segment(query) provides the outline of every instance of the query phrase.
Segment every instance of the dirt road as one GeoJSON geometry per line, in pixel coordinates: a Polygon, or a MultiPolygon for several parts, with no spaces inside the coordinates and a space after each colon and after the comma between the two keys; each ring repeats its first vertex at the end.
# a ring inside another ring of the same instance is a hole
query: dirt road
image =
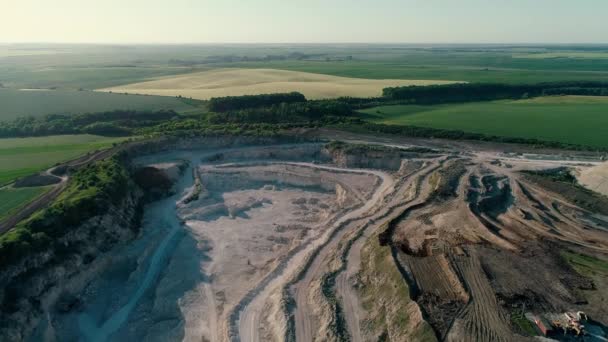
{"type": "MultiPolygon", "coordinates": [[[[3,234],[13,228],[16,224],[30,216],[37,211],[47,206],[62,193],[67,186],[69,178],[66,174],[59,177],[62,181],[54,185],[54,188],[34,200],[0,223],[0,235],[3,234]]],[[[118,147],[115,147],[78,158],[60,165],[56,166],[44,171],[45,174],[56,176],[52,174],[52,170],[63,166],[76,169],[82,167],[99,160],[104,159],[112,155],[118,151],[118,147]]]]}
{"type": "Polygon", "coordinates": [[[406,207],[422,202],[422,196],[419,196],[420,188],[423,178],[429,174],[438,167],[438,163],[431,163],[425,167],[406,175],[402,176],[402,183],[396,188],[395,195],[391,197],[390,202],[383,206],[384,210],[378,213],[373,219],[373,223],[364,228],[363,232],[354,241],[349,250],[346,258],[347,264],[345,270],[338,275],[336,279],[336,295],[339,299],[347,326],[350,339],[354,342],[360,342],[365,341],[361,331],[360,324],[361,320],[365,313],[361,306],[359,296],[351,281],[351,279],[359,273],[361,266],[361,251],[365,243],[377,230],[383,226],[384,222],[389,221],[401,214],[406,207]]]}
{"type": "MultiPolygon", "coordinates": [[[[344,215],[335,222],[331,228],[327,230],[318,238],[310,242],[303,248],[289,259],[279,272],[271,274],[272,277],[262,283],[246,296],[246,301],[243,305],[237,322],[231,322],[231,324],[238,323],[238,336],[233,339],[239,341],[260,341],[259,333],[260,321],[267,299],[273,292],[278,290],[297,274],[299,269],[306,264],[307,260],[316,255],[315,260],[319,260],[318,255],[326,252],[339,241],[342,234],[340,229],[346,224],[355,219],[365,216],[369,210],[382,201],[386,193],[390,191],[394,184],[393,177],[383,172],[367,170],[354,170],[304,163],[290,163],[290,164],[335,171],[345,172],[366,173],[376,175],[381,179],[381,183],[372,196],[363,206],[344,215]]],[[[303,314],[299,314],[299,325],[309,325],[306,308],[301,308],[303,314]]],[[[307,339],[310,335],[310,329],[297,329],[305,334],[298,339],[311,341],[313,339],[307,339]]],[[[314,269],[320,267],[320,261],[314,261],[310,268],[314,269]]]]}

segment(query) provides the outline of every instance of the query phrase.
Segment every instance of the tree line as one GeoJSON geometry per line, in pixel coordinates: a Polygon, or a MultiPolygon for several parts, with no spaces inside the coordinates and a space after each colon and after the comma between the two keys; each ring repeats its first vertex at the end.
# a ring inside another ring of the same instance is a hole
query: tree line
{"type": "Polygon", "coordinates": [[[423,104],[433,104],[459,102],[486,101],[505,99],[517,99],[549,95],[583,95],[600,96],[608,94],[608,82],[580,81],[576,82],[558,82],[531,84],[510,84],[488,83],[459,83],[443,85],[417,86],[387,87],[383,89],[383,101],[398,101],[404,104],[408,103],[423,104]]]}
{"type": "Polygon", "coordinates": [[[307,101],[304,95],[298,92],[292,92],[290,93],[279,93],[271,94],[251,95],[237,96],[217,97],[209,99],[208,107],[211,112],[225,112],[234,111],[252,108],[272,106],[274,105],[303,102],[307,101]]]}
{"type": "Polygon", "coordinates": [[[0,137],[16,137],[39,136],[66,134],[78,134],[82,133],[95,134],[109,136],[124,136],[132,134],[134,129],[144,127],[156,125],[161,122],[169,121],[179,116],[176,112],[169,110],[156,111],[152,112],[148,111],[117,110],[106,112],[81,114],[73,115],[63,115],[53,114],[40,117],[23,117],[8,121],[0,122],[0,137]]]}

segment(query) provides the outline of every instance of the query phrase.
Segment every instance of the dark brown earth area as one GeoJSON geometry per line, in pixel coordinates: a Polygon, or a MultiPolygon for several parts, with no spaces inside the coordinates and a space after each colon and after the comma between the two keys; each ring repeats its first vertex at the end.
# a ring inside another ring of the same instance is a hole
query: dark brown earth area
{"type": "Polygon", "coordinates": [[[412,297],[420,306],[425,318],[433,327],[439,339],[451,341],[500,341],[525,340],[531,334],[515,320],[510,318],[518,313],[531,312],[536,314],[583,311],[605,326],[607,322],[606,299],[608,290],[605,286],[608,274],[596,269],[583,275],[568,259],[566,255],[585,255],[604,263],[608,258],[608,222],[603,215],[608,208],[606,199],[577,185],[557,179],[549,174],[523,172],[527,167],[516,166],[478,157],[456,157],[444,163],[439,170],[427,177],[427,183],[431,189],[423,204],[392,222],[383,238],[389,242],[412,290],[412,297]]]}

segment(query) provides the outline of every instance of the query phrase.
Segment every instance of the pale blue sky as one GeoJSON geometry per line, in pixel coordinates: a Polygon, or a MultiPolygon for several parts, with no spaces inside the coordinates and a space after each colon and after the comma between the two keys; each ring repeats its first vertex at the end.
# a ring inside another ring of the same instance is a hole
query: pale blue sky
{"type": "Polygon", "coordinates": [[[80,42],[103,43],[216,43],[229,42],[255,43],[314,42],[483,43],[608,43],[608,0],[296,0],[25,0],[0,0],[0,42],[80,42]]]}

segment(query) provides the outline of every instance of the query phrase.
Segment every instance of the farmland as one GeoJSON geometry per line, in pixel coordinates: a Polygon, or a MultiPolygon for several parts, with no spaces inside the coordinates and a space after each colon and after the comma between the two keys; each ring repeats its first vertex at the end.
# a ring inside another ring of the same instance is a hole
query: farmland
{"type": "Polygon", "coordinates": [[[96,89],[147,81],[159,77],[223,68],[279,69],[337,76],[372,79],[399,79],[448,80],[474,82],[531,83],[549,81],[584,80],[608,80],[608,47],[592,47],[480,45],[470,46],[357,44],[353,45],[236,45],[227,46],[214,45],[202,46],[137,46],[122,47],[110,46],[75,46],[71,45],[29,46],[16,45],[0,46],[0,82],[4,87],[16,89],[25,88],[96,89]]]}
{"type": "Polygon", "coordinates": [[[177,111],[188,111],[196,108],[174,97],[114,94],[84,91],[60,91],[0,89],[0,120],[9,120],[25,116],[40,116],[48,114],[77,114],[91,112],[111,111],[116,109],[135,110],[150,110],[171,109],[177,111]]]}
{"type": "Polygon", "coordinates": [[[303,93],[307,98],[315,99],[347,96],[356,97],[369,97],[380,96],[383,88],[392,86],[440,84],[450,83],[446,81],[408,80],[385,79],[381,80],[360,79],[272,69],[221,69],[172,77],[161,78],[157,80],[103,89],[101,91],[107,91],[157,95],[190,97],[204,100],[212,97],[246,95],[270,93],[280,93],[296,91],[303,93]]]}
{"type": "Polygon", "coordinates": [[[608,147],[608,138],[604,131],[608,121],[608,99],[604,97],[561,96],[519,100],[506,100],[487,102],[426,106],[408,105],[377,107],[361,111],[363,117],[371,121],[378,123],[427,127],[458,130],[469,132],[512,137],[531,138],[604,148],[608,147]]]}
{"type": "Polygon", "coordinates": [[[18,138],[0,139],[0,184],[5,184],[17,178],[40,171],[57,163],[75,158],[90,151],[108,147],[117,142],[119,142],[124,138],[110,138],[91,135],[68,135],[64,136],[55,136],[28,138],[18,138]]]}
{"type": "Polygon", "coordinates": [[[42,194],[49,188],[45,187],[33,187],[31,188],[12,188],[0,189],[0,220],[4,219],[11,214],[17,209],[23,206],[42,194]]]}

